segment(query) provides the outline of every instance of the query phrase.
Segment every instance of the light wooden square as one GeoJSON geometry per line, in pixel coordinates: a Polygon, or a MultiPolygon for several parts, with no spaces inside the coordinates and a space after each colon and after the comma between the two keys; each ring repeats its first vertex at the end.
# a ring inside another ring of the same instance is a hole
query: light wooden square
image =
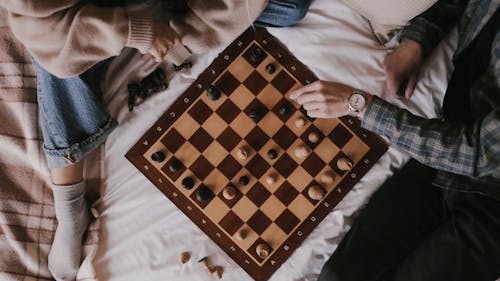
{"type": "Polygon", "coordinates": [[[188,139],[199,129],[200,125],[188,114],[184,114],[179,117],[179,118],[173,125],[174,128],[186,139],[188,139]]]}
{"type": "Polygon", "coordinates": [[[235,243],[237,245],[243,250],[245,251],[252,246],[259,237],[259,235],[254,231],[246,224],[245,224],[233,235],[232,239],[235,243]],[[238,240],[235,235],[241,230],[247,231],[246,232],[247,236],[242,240],[238,240]]]}
{"type": "Polygon", "coordinates": [[[287,179],[289,183],[293,186],[300,192],[302,192],[313,179],[313,178],[305,169],[300,166],[294,170],[294,171],[287,179]]]}
{"type": "Polygon", "coordinates": [[[227,98],[227,97],[222,91],[220,98],[214,101],[209,99],[208,98],[207,91],[205,91],[200,95],[200,99],[209,107],[214,111],[216,111],[223,103],[227,98]]]}
{"type": "Polygon", "coordinates": [[[315,148],[315,152],[321,159],[327,163],[328,163],[337,155],[340,150],[334,143],[330,141],[328,137],[325,137],[319,145],[315,148]]]}
{"type": "Polygon", "coordinates": [[[151,145],[151,146],[143,155],[150,163],[153,166],[157,169],[161,169],[163,166],[168,160],[171,155],[167,148],[160,142],[158,141],[151,145]],[[151,155],[158,151],[162,151],[165,155],[165,160],[160,163],[156,162],[151,159],[151,155]]]}
{"type": "Polygon", "coordinates": [[[273,195],[272,195],[261,205],[260,209],[266,216],[272,220],[276,220],[286,208],[286,207],[278,198],[273,195]]]}
{"type": "Polygon", "coordinates": [[[226,178],[222,172],[215,168],[213,170],[207,177],[204,181],[204,184],[211,189],[214,193],[215,194],[217,194],[222,191],[223,188],[226,187],[229,183],[229,179],[226,178]]]}
{"type": "Polygon", "coordinates": [[[272,249],[274,250],[278,249],[288,237],[288,236],[279,226],[274,223],[272,223],[261,236],[261,238],[269,244],[272,249]]]}
{"type": "Polygon", "coordinates": [[[242,110],[244,110],[250,103],[255,97],[244,85],[240,85],[229,97],[230,100],[242,110]]]}
{"type": "Polygon", "coordinates": [[[254,149],[254,148],[249,145],[245,140],[241,140],[239,144],[235,146],[231,152],[231,156],[236,160],[242,165],[245,166],[254,156],[257,152],[254,149]],[[238,150],[240,150],[241,149],[246,149],[248,155],[246,159],[243,159],[238,156],[238,150]]]}
{"type": "Polygon", "coordinates": [[[268,112],[259,123],[260,128],[269,136],[271,137],[284,125],[282,121],[273,113],[272,112],[268,112]]]}
{"type": "Polygon", "coordinates": [[[245,138],[247,135],[256,125],[244,112],[241,112],[233,121],[230,125],[230,126],[240,137],[245,138]]]}
{"type": "Polygon", "coordinates": [[[217,226],[219,222],[230,210],[229,208],[220,198],[216,197],[214,197],[211,202],[207,205],[203,211],[217,226]]]}
{"type": "Polygon", "coordinates": [[[179,149],[174,155],[178,159],[188,168],[198,159],[201,154],[193,145],[186,141],[179,149]]]}
{"type": "Polygon", "coordinates": [[[286,124],[290,130],[296,134],[298,136],[300,136],[303,132],[307,130],[307,129],[311,124],[311,123],[307,117],[299,111],[297,111],[287,120],[286,124]],[[303,117],[306,122],[304,126],[299,128],[295,124],[296,120],[300,117],[303,117]]]}
{"type": "Polygon", "coordinates": [[[210,163],[216,167],[217,166],[226,158],[228,153],[224,147],[218,143],[219,142],[214,141],[207,147],[203,153],[203,155],[210,163]]]}
{"type": "Polygon", "coordinates": [[[182,175],[174,182],[174,184],[177,188],[179,190],[188,197],[191,195],[191,194],[195,189],[201,182],[189,169],[186,169],[182,175]],[[191,177],[194,181],[194,187],[190,190],[184,189],[182,186],[182,180],[187,177],[191,177]]]}
{"type": "Polygon", "coordinates": [[[325,136],[328,136],[332,131],[339,123],[340,122],[336,119],[329,119],[317,118],[319,119],[315,119],[313,123],[325,136]]]}
{"type": "Polygon", "coordinates": [[[269,109],[271,110],[284,96],[271,84],[267,84],[262,91],[258,94],[257,98],[269,109]]]}
{"type": "Polygon", "coordinates": [[[258,210],[258,208],[250,199],[245,196],[244,196],[233,206],[232,211],[236,214],[245,222],[258,210]]]}
{"type": "Polygon", "coordinates": [[[269,54],[256,69],[267,81],[271,82],[274,78],[283,68],[271,54],[269,54]],[[270,63],[274,64],[274,65],[276,69],[274,73],[270,74],[269,75],[266,71],[266,66],[270,63]]]}
{"type": "Polygon", "coordinates": [[[288,207],[289,210],[298,218],[302,221],[306,219],[312,212],[314,209],[314,205],[307,199],[301,194],[299,194],[295,199],[288,207]]]}
{"type": "Polygon", "coordinates": [[[266,172],[259,180],[262,185],[272,193],[273,193],[284,183],[285,179],[280,173],[273,168],[271,166],[266,172]],[[268,184],[266,180],[268,176],[272,175],[272,174],[276,176],[276,182],[272,184],[268,184]]]}
{"type": "Polygon", "coordinates": [[[212,114],[205,122],[203,125],[203,129],[208,133],[215,139],[227,128],[227,123],[220,117],[216,114],[212,114]]]}
{"type": "Polygon", "coordinates": [[[369,150],[369,148],[362,140],[355,136],[353,136],[346,145],[342,148],[342,152],[344,153],[355,163],[359,162],[369,150]]]}
{"type": "Polygon", "coordinates": [[[253,72],[254,68],[254,67],[247,62],[247,60],[240,56],[239,57],[235,59],[227,69],[233,76],[241,82],[245,81],[246,78],[253,72]]]}

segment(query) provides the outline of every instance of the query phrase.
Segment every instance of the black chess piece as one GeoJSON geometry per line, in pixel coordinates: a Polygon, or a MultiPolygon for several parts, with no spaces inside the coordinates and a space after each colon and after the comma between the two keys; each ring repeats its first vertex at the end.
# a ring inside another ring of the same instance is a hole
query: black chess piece
{"type": "Polygon", "coordinates": [[[250,58],[253,62],[260,62],[262,59],[264,55],[264,51],[260,48],[258,47],[254,47],[256,48],[253,48],[250,58]]]}
{"type": "Polygon", "coordinates": [[[207,95],[208,99],[212,100],[213,101],[218,100],[220,98],[221,94],[220,90],[216,87],[217,86],[212,85],[207,88],[207,95]]]}
{"type": "Polygon", "coordinates": [[[191,177],[187,177],[182,180],[182,187],[187,190],[189,190],[193,188],[194,186],[194,181],[191,177]]]}
{"type": "Polygon", "coordinates": [[[243,186],[244,186],[248,185],[249,181],[249,180],[248,176],[241,176],[239,180],[239,184],[243,186]]]}
{"type": "Polygon", "coordinates": [[[214,195],[213,193],[207,186],[203,185],[197,190],[196,195],[196,199],[201,202],[206,202],[210,200],[214,195]]]}
{"type": "Polygon", "coordinates": [[[159,151],[156,151],[158,152],[155,152],[151,155],[151,159],[156,162],[160,163],[164,161],[165,159],[165,154],[163,152],[159,151]]]}
{"type": "Polygon", "coordinates": [[[256,123],[260,121],[263,117],[263,111],[258,109],[253,109],[249,114],[250,119],[256,123]]]}
{"type": "Polygon", "coordinates": [[[185,68],[188,69],[190,69],[192,66],[192,62],[190,61],[186,61],[180,65],[177,65],[173,64],[173,70],[177,72],[185,68]]]}
{"type": "Polygon", "coordinates": [[[182,164],[179,160],[175,159],[174,159],[170,162],[169,166],[169,170],[174,173],[178,171],[182,168],[182,164]]]}
{"type": "Polygon", "coordinates": [[[284,104],[280,106],[278,112],[279,110],[279,114],[282,116],[283,116],[287,115],[290,111],[289,107],[286,105],[284,104]]]}
{"type": "Polygon", "coordinates": [[[274,149],[270,149],[269,151],[268,149],[267,155],[269,159],[276,159],[278,156],[278,152],[274,149]]]}
{"type": "Polygon", "coordinates": [[[273,74],[276,70],[276,68],[274,64],[270,63],[267,65],[266,65],[265,69],[266,73],[271,74],[273,74]]]}

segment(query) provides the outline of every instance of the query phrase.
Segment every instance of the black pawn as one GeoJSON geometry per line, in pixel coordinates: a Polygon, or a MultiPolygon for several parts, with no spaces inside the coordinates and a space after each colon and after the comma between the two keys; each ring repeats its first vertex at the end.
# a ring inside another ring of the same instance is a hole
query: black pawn
{"type": "Polygon", "coordinates": [[[274,64],[271,63],[269,64],[265,67],[265,71],[269,74],[273,74],[276,70],[276,68],[274,64]]]}
{"type": "Polygon", "coordinates": [[[268,158],[272,159],[276,159],[278,156],[278,152],[274,149],[270,149],[267,153],[268,158]]]}
{"type": "Polygon", "coordinates": [[[212,200],[213,194],[212,192],[207,186],[203,185],[197,190],[196,195],[196,199],[201,202],[205,202],[210,200],[211,198],[212,200]]]}
{"type": "Polygon", "coordinates": [[[264,54],[263,50],[261,48],[257,47],[255,47],[252,52],[251,56],[251,60],[255,62],[259,62],[262,58],[264,54]]]}
{"type": "Polygon", "coordinates": [[[288,114],[290,110],[289,110],[288,106],[284,105],[281,105],[279,108],[279,114],[282,116],[284,116],[288,114]]]}
{"type": "Polygon", "coordinates": [[[182,187],[187,190],[189,190],[193,188],[194,186],[194,181],[191,177],[187,177],[182,180],[182,187]]]}
{"type": "Polygon", "coordinates": [[[246,176],[241,176],[239,180],[239,184],[243,186],[244,186],[248,185],[249,181],[249,178],[246,176]]]}
{"type": "Polygon", "coordinates": [[[207,89],[207,95],[208,99],[212,100],[213,101],[218,100],[220,98],[221,94],[220,90],[216,87],[217,86],[212,85],[207,89]]]}
{"type": "Polygon", "coordinates": [[[164,161],[165,159],[165,154],[163,152],[159,151],[156,151],[158,152],[155,152],[151,155],[151,159],[156,162],[160,163],[164,161]]]}
{"type": "Polygon", "coordinates": [[[261,111],[257,109],[253,110],[249,113],[249,115],[250,119],[256,123],[260,121],[261,120],[263,116],[261,115],[263,115],[261,111]]]}
{"type": "Polygon", "coordinates": [[[180,170],[182,166],[182,164],[179,160],[175,159],[171,161],[169,165],[169,170],[172,172],[176,172],[180,170]]]}

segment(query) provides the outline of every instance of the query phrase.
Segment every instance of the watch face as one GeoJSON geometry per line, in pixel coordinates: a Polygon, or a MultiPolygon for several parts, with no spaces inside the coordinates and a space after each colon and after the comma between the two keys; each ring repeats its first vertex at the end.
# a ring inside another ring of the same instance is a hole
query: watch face
{"type": "Polygon", "coordinates": [[[354,93],[350,98],[349,101],[350,105],[354,110],[358,112],[362,110],[364,108],[365,104],[365,97],[362,95],[358,93],[354,93]]]}

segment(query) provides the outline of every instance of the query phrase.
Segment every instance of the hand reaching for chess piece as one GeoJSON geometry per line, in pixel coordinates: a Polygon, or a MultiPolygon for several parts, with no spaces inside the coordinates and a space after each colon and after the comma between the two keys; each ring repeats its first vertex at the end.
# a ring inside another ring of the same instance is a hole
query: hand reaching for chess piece
{"type": "Polygon", "coordinates": [[[165,56],[168,52],[171,49],[177,44],[181,44],[181,40],[179,35],[171,28],[168,22],[154,21],[153,24],[153,39],[152,46],[148,53],[150,55],[154,58],[156,62],[162,62],[165,56]]]}

